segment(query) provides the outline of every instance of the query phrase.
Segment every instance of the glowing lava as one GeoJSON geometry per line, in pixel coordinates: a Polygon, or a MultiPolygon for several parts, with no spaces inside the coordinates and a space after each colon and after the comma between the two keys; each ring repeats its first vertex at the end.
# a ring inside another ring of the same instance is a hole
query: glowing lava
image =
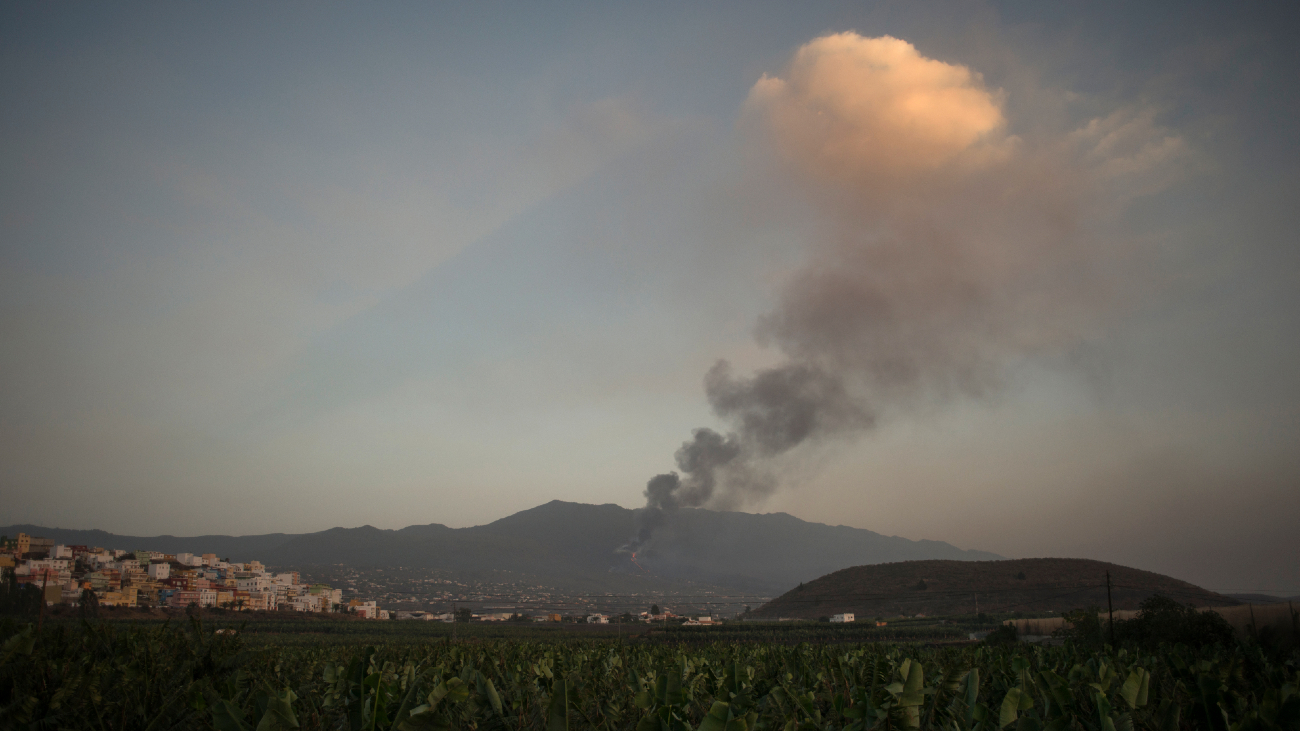
{"type": "Polygon", "coordinates": [[[631,561],[636,565],[644,572],[648,573],[636,560],[636,552],[632,552],[631,561]]]}

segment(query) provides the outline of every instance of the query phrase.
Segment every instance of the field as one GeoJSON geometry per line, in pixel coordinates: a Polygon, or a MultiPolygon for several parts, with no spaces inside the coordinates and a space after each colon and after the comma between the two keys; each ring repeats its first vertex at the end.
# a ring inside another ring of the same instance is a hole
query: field
{"type": "Polygon", "coordinates": [[[239,729],[596,729],[677,730],[932,728],[959,729],[1254,729],[1300,727],[1300,678],[1293,649],[1281,654],[1251,644],[1112,648],[1071,641],[1059,647],[955,642],[959,625],[913,626],[914,637],[861,634],[886,628],[797,623],[644,629],[636,635],[616,626],[470,625],[453,626],[412,622],[249,622],[238,628],[203,620],[88,622],[49,619],[41,626],[0,619],[0,728],[239,729]],[[948,637],[924,636],[948,626],[948,637]]]}

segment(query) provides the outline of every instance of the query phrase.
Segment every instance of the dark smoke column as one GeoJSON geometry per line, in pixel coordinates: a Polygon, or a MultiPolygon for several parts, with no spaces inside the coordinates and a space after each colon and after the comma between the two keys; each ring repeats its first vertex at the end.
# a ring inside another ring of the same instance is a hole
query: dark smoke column
{"type": "Polygon", "coordinates": [[[627,550],[638,551],[678,508],[703,506],[716,498],[720,488],[732,501],[767,495],[776,487],[773,479],[755,463],[762,459],[778,456],[809,440],[841,429],[869,427],[874,421],[868,410],[853,402],[840,380],[812,366],[796,363],[761,371],[749,380],[733,378],[728,362],[720,360],[705,374],[705,391],[714,412],[732,425],[735,431],[725,436],[709,428],[698,428],[674,455],[679,472],[656,475],[646,484],[646,507],[637,512],[637,533],[627,550]]]}

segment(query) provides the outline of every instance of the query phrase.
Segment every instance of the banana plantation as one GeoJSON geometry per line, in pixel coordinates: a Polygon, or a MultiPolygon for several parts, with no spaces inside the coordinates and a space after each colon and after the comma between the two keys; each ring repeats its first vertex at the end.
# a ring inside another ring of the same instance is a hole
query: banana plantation
{"type": "Polygon", "coordinates": [[[84,622],[37,626],[6,620],[0,626],[0,729],[218,729],[222,731],[484,729],[691,731],[918,729],[989,731],[1004,729],[1085,729],[1091,731],[1206,729],[1300,729],[1300,675],[1293,654],[1281,656],[1253,644],[1151,647],[992,645],[710,643],[675,645],[599,640],[461,639],[385,645],[260,646],[246,642],[238,631],[212,629],[196,619],[180,624],[140,627],[84,622]]]}

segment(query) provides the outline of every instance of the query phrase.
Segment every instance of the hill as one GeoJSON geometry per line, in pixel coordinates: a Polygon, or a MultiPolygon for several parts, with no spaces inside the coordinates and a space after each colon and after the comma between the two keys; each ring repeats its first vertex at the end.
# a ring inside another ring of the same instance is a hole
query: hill
{"type": "Polygon", "coordinates": [[[1268,594],[1256,593],[1234,593],[1227,595],[1242,603],[1251,604],[1279,604],[1300,602],[1300,596],[1277,596],[1268,594]]]}
{"type": "Polygon", "coordinates": [[[538,583],[568,590],[597,591],[652,590],[689,583],[769,596],[846,565],[922,559],[983,560],[1000,558],[994,554],[960,549],[944,542],[885,536],[868,530],[806,522],[783,513],[759,514],[682,509],[638,557],[639,569],[620,549],[634,533],[634,511],[613,504],[597,505],[553,501],[484,525],[457,529],[438,524],[414,525],[396,531],[372,527],[336,528],[309,534],[271,534],[251,536],[143,537],[25,525],[0,527],[0,533],[42,535],[62,543],[174,552],[213,553],[239,561],[257,559],[274,566],[344,565],[363,567],[404,566],[444,570],[472,576],[501,572],[525,575],[538,583]]]}
{"type": "Polygon", "coordinates": [[[1234,606],[1238,601],[1167,576],[1108,563],[1084,559],[1038,558],[1028,559],[966,562],[942,560],[927,560],[857,566],[836,571],[799,586],[755,610],[755,616],[763,618],[788,617],[810,619],[846,612],[866,617],[962,614],[977,611],[992,612],[1033,611],[1064,611],[1091,606],[1107,607],[1106,573],[1110,573],[1114,609],[1136,609],[1142,600],[1156,593],[1199,606],[1234,606]]]}

